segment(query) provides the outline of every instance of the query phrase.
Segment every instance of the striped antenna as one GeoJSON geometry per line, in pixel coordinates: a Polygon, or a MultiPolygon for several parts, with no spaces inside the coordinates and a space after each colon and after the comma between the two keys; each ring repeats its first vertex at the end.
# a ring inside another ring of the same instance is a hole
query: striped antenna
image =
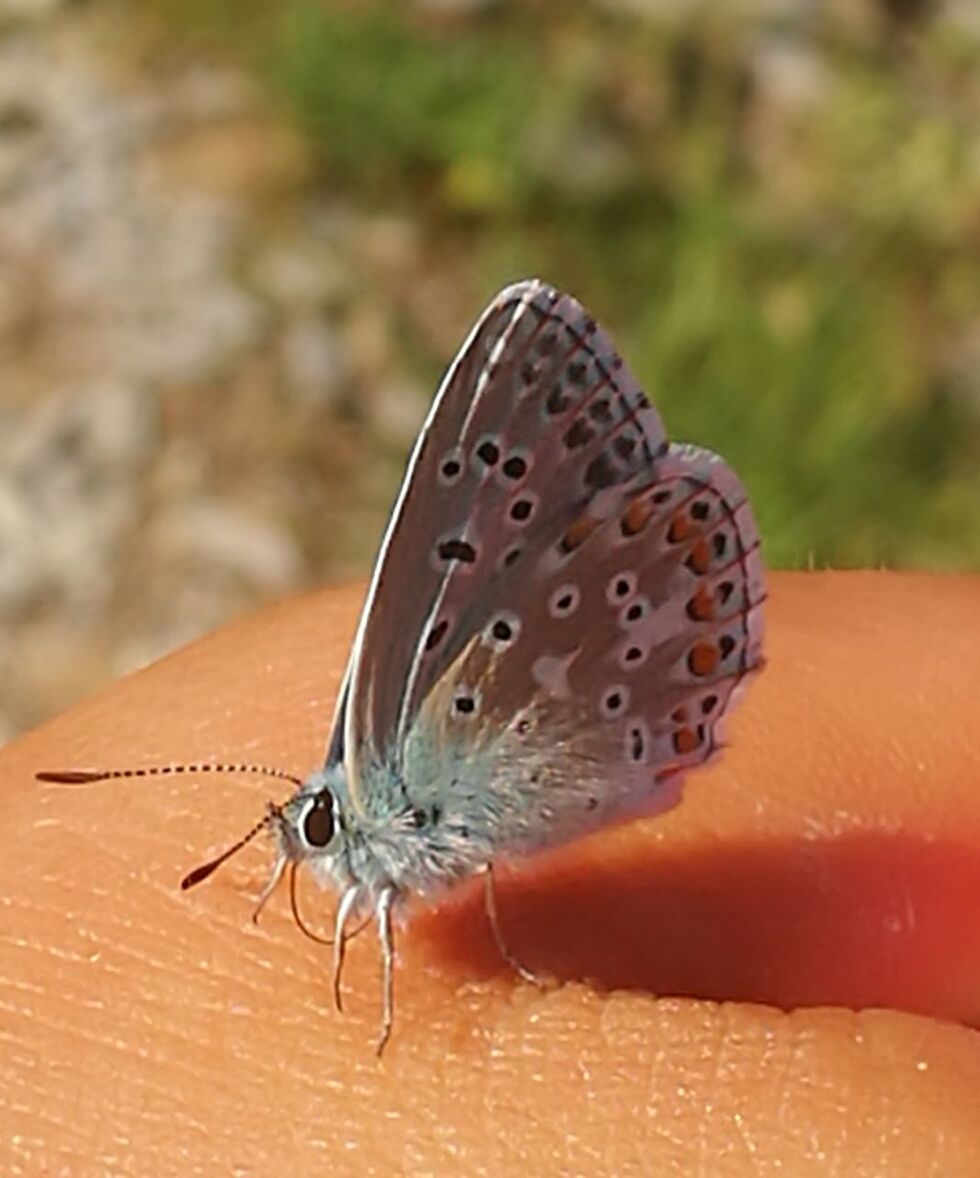
{"type": "MultiPolygon", "coordinates": [[[[138,768],[114,769],[75,769],[37,771],[35,775],[36,780],[47,783],[75,785],[93,783],[113,779],[129,779],[203,773],[254,773],[290,782],[297,787],[303,784],[301,779],[283,770],[254,763],[207,762],[203,763],[186,763],[138,768]]],[[[268,828],[274,821],[281,820],[282,810],[270,803],[267,813],[248,833],[215,858],[189,872],[181,881],[181,889],[186,890],[208,878],[219,866],[249,843],[262,831],[268,828]]]]}
{"type": "Polygon", "coordinates": [[[112,779],[125,779],[198,773],[246,773],[263,775],[287,781],[297,786],[304,784],[300,778],[283,770],[258,764],[241,763],[208,762],[204,763],[190,763],[122,769],[84,769],[48,770],[35,772],[36,780],[47,783],[68,784],[86,784],[112,779]]]}
{"type": "Polygon", "coordinates": [[[219,866],[253,840],[261,832],[266,829],[275,821],[281,819],[282,812],[279,807],[270,804],[266,815],[249,830],[245,835],[216,857],[192,870],[181,881],[181,890],[187,890],[208,878],[219,866]]]}

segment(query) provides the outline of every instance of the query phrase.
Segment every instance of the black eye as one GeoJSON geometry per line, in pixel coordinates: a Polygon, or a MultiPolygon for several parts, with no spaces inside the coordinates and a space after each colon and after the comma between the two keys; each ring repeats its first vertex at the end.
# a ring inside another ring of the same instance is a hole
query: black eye
{"type": "Polygon", "coordinates": [[[308,844],[313,847],[321,848],[327,846],[333,837],[334,827],[332,800],[328,793],[321,793],[315,798],[314,802],[306,812],[302,822],[303,834],[308,844]]]}

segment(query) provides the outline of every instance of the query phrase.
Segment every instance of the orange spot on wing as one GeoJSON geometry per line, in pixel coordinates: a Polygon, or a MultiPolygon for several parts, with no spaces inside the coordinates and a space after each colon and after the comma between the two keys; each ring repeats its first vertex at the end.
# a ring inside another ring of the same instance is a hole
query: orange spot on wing
{"type": "Polygon", "coordinates": [[[667,538],[669,542],[676,543],[688,538],[693,533],[694,527],[689,517],[680,513],[672,519],[667,532],[667,538]]]}
{"type": "Polygon", "coordinates": [[[637,498],[631,502],[621,517],[621,531],[624,536],[633,536],[642,531],[649,521],[653,513],[653,506],[647,499],[637,498]]]}
{"type": "Polygon", "coordinates": [[[586,514],[574,521],[566,531],[561,541],[562,549],[567,553],[575,551],[591,534],[599,524],[599,520],[586,514]]]}
{"type": "Polygon", "coordinates": [[[703,537],[699,537],[692,546],[687,561],[688,567],[697,574],[703,575],[708,573],[711,563],[711,553],[709,544],[703,537]]]}
{"type": "Polygon", "coordinates": [[[688,615],[693,621],[707,621],[714,617],[714,600],[708,589],[702,584],[688,602],[686,607],[688,615]]]}
{"type": "Polygon", "coordinates": [[[698,746],[698,739],[696,734],[692,728],[682,728],[673,735],[673,743],[675,751],[680,754],[687,754],[693,752],[698,746]]]}
{"type": "Polygon", "coordinates": [[[692,673],[697,676],[705,676],[711,674],[719,664],[719,652],[715,646],[707,642],[699,642],[692,647],[688,657],[688,664],[692,673]]]}

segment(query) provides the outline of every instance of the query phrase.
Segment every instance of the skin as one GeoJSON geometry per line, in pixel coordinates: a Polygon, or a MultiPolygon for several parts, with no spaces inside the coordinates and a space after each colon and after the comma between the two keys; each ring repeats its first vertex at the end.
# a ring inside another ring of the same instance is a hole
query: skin
{"type": "MultiPolygon", "coordinates": [[[[198,890],[179,892],[180,875],[244,831],[288,785],[235,775],[53,788],[32,782],[35,769],[240,758],[306,772],[320,761],[362,589],[322,592],[252,616],[111,687],[0,753],[0,1034],[0,1172],[9,1175],[564,1174],[969,1176],[980,1166],[980,968],[980,579],[870,573],[775,574],[768,616],[768,670],[751,686],[729,728],[729,751],[689,780],[681,808],[499,872],[500,916],[513,953],[555,981],[543,989],[515,978],[497,956],[475,880],[399,928],[395,1031],[383,1060],[374,1058],[380,965],[370,932],[348,950],[344,1017],[329,1005],[326,951],[295,930],[284,893],[273,898],[258,929],[248,919],[270,859],[261,842],[241,853],[198,890]]],[[[306,880],[299,891],[307,921],[326,930],[334,901],[306,880]]]]}

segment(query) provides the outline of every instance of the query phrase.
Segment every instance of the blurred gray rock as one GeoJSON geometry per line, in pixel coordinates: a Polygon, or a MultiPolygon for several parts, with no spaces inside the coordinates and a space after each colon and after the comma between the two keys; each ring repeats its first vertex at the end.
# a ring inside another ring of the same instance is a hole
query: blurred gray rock
{"type": "MultiPolygon", "coordinates": [[[[333,240],[310,215],[283,239],[262,229],[259,180],[271,154],[252,86],[237,72],[193,63],[127,88],[103,74],[84,41],[74,43],[55,14],[50,21],[14,21],[0,30],[0,740],[117,674],[310,577],[290,526],[301,485],[278,472],[282,448],[309,434],[350,373],[346,344],[336,322],[344,286],[333,240]]],[[[53,12],[57,5],[0,0],[0,13],[53,12]]]]}
{"type": "MultiPolygon", "coordinates": [[[[111,370],[118,380],[187,381],[202,379],[253,338],[261,323],[261,309],[253,297],[230,278],[231,263],[237,244],[241,213],[205,194],[171,192],[141,172],[142,154],[168,122],[168,111],[160,100],[118,92],[48,50],[41,38],[0,40],[0,112],[15,110],[20,129],[0,136],[0,292],[15,286],[41,292],[39,308],[50,331],[47,363],[61,375],[111,370]]],[[[9,292],[0,302],[10,320],[9,292]]]]}
{"type": "Polygon", "coordinates": [[[154,402],[148,393],[130,386],[107,382],[54,393],[30,409],[4,411],[0,436],[0,616],[10,623],[41,599],[49,606],[54,602],[79,621],[92,617],[108,600],[115,575],[114,562],[122,535],[135,523],[137,507],[128,486],[149,453],[154,433],[154,402]]]}
{"type": "Polygon", "coordinates": [[[336,403],[341,395],[344,383],[349,374],[345,347],[337,331],[320,317],[309,316],[291,321],[282,334],[281,347],[282,364],[288,392],[305,406],[324,408],[336,403]]]}
{"type": "Polygon", "coordinates": [[[212,566],[218,571],[242,577],[253,584],[280,590],[296,582],[302,567],[298,550],[280,530],[215,499],[181,504],[158,517],[154,525],[153,545],[160,559],[168,564],[212,566]]]}
{"type": "Polygon", "coordinates": [[[0,21],[7,19],[37,19],[49,16],[67,5],[70,0],[0,0],[0,21]]]}

